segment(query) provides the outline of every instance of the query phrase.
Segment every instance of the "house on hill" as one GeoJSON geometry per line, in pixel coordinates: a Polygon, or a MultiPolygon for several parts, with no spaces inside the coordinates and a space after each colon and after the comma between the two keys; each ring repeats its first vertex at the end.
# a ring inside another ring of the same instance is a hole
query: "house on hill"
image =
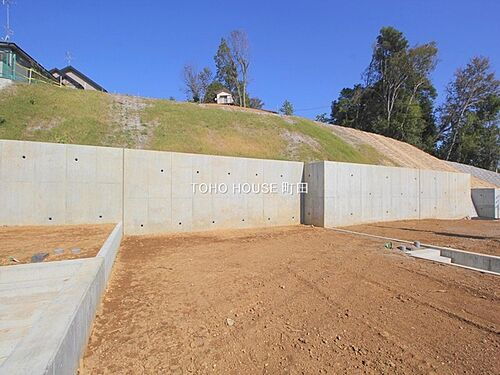
{"type": "Polygon", "coordinates": [[[15,43],[12,42],[0,41],[0,79],[5,79],[11,81],[19,81],[29,83],[43,82],[66,86],[86,90],[95,90],[107,92],[105,89],[87,76],[72,66],[68,66],[62,69],[53,69],[49,71],[15,43]]]}
{"type": "Polygon", "coordinates": [[[221,89],[216,92],[216,98],[214,99],[217,104],[234,104],[234,100],[231,93],[226,89],[221,89]]]}
{"type": "Polygon", "coordinates": [[[36,81],[52,82],[56,84],[58,83],[51,73],[26,52],[15,43],[11,42],[0,41],[0,78],[6,79],[12,81],[20,81],[29,83],[36,81]]]}
{"type": "Polygon", "coordinates": [[[79,89],[88,90],[94,90],[98,91],[107,92],[108,91],[87,76],[72,66],[70,65],[62,69],[53,68],[50,73],[63,85],[79,89]]]}

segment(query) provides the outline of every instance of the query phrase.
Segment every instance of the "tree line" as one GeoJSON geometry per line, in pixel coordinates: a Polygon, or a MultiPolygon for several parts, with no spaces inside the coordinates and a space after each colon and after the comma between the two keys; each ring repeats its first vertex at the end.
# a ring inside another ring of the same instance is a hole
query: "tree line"
{"type": "Polygon", "coordinates": [[[232,94],[235,104],[242,107],[256,108],[261,109],[264,104],[262,100],[256,97],[250,97],[248,90],[250,61],[250,47],[247,34],[242,30],[233,30],[227,38],[222,38],[214,57],[216,71],[214,75],[209,67],[205,67],[199,71],[192,65],[187,64],[183,68],[183,79],[188,100],[194,102],[213,103],[217,92],[222,89],[228,90],[232,94]]]}
{"type": "Polygon", "coordinates": [[[437,64],[438,48],[434,42],[411,46],[403,33],[392,27],[382,27],[374,45],[371,61],[362,75],[362,82],[341,90],[338,98],[332,102],[330,117],[326,114],[318,115],[317,120],[380,134],[412,144],[445,160],[455,161],[492,170],[498,169],[500,158],[500,84],[491,68],[489,59],[485,57],[473,57],[465,67],[458,68],[446,89],[446,96],[442,105],[435,107],[435,101],[437,94],[430,77],[437,64]]]}

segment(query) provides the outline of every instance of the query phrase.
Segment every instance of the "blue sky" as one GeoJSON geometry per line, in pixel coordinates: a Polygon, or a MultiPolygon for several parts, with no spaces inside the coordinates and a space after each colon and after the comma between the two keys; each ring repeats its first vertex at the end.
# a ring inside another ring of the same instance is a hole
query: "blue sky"
{"type": "MultiPolygon", "coordinates": [[[[112,92],[162,98],[173,96],[180,100],[186,99],[182,90],[181,69],[185,63],[213,67],[213,57],[221,38],[234,29],[243,29],[248,33],[251,45],[251,72],[250,95],[263,98],[266,108],[276,109],[286,98],[293,103],[298,115],[313,117],[320,112],[329,112],[330,101],[336,98],[341,89],[359,82],[361,73],[369,63],[372,46],[381,26],[391,25],[403,31],[412,45],[436,40],[439,50],[439,63],[433,77],[442,101],[444,89],[457,67],[464,65],[474,55],[489,56],[497,73],[500,62],[500,0],[381,0],[307,1],[279,0],[231,2],[198,1],[106,0],[15,0],[11,13],[11,23],[15,33],[12,39],[47,68],[65,66],[65,51],[71,51],[75,66],[112,92]]],[[[1,9],[2,25],[5,19],[5,10],[1,9]]]]}

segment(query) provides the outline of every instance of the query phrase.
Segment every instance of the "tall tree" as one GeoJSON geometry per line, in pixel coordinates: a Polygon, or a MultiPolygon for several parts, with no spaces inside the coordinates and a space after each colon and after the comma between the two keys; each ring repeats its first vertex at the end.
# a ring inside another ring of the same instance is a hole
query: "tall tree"
{"type": "Polygon", "coordinates": [[[212,73],[208,67],[205,67],[202,71],[198,72],[196,68],[192,65],[185,65],[183,69],[183,78],[185,86],[185,91],[188,98],[194,102],[200,102],[204,96],[209,84],[212,80],[212,73]]]}
{"type": "Polygon", "coordinates": [[[341,91],[339,98],[332,103],[331,121],[337,124],[374,132],[398,139],[432,150],[435,143],[435,126],[433,112],[433,104],[436,94],[429,77],[436,65],[437,57],[437,49],[435,43],[430,43],[410,47],[408,41],[401,32],[392,27],[383,27],[380,31],[373,49],[371,61],[363,76],[365,83],[356,85],[352,88],[346,88],[341,91]]]}
{"type": "Polygon", "coordinates": [[[447,160],[463,162],[494,170],[498,165],[500,150],[499,140],[500,94],[500,81],[496,79],[495,74],[491,70],[489,59],[484,57],[474,57],[465,67],[457,70],[452,82],[448,85],[446,99],[440,110],[440,123],[439,128],[441,144],[439,150],[439,155],[447,160]]]}
{"type": "Polygon", "coordinates": [[[223,37],[214,58],[216,69],[216,80],[224,85],[233,95],[236,101],[240,106],[241,90],[238,78],[238,71],[237,66],[230,48],[226,40],[223,37]]]}
{"type": "Polygon", "coordinates": [[[249,56],[249,45],[248,38],[245,32],[241,30],[235,30],[230,33],[229,39],[230,49],[233,59],[236,63],[238,68],[237,70],[239,74],[238,86],[241,86],[240,92],[241,96],[241,101],[240,105],[246,108],[247,104],[247,93],[248,75],[249,63],[250,65],[249,56]]]}

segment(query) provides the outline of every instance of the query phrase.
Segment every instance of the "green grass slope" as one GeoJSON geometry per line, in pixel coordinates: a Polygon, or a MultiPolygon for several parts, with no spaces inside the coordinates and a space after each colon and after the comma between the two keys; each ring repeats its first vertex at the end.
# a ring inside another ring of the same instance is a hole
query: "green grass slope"
{"type": "Polygon", "coordinates": [[[333,133],[328,127],[300,117],[284,117],[275,115],[207,105],[109,95],[104,93],[37,85],[27,85],[15,84],[0,91],[0,139],[9,139],[151,149],[158,150],[248,157],[307,161],[314,160],[330,160],[383,165],[387,158],[368,145],[356,146],[347,143],[333,133]]]}

